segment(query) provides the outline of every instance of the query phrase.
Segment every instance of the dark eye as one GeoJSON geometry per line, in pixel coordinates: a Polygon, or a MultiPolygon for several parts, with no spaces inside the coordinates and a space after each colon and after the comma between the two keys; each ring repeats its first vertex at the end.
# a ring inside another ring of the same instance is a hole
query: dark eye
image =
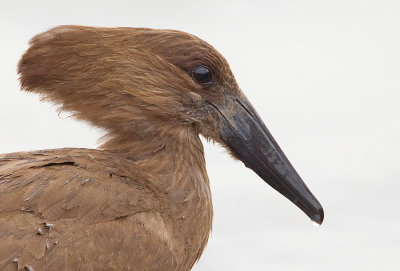
{"type": "Polygon", "coordinates": [[[203,66],[199,66],[194,69],[191,74],[192,74],[193,79],[199,84],[212,84],[213,82],[213,77],[211,71],[208,67],[203,66]]]}

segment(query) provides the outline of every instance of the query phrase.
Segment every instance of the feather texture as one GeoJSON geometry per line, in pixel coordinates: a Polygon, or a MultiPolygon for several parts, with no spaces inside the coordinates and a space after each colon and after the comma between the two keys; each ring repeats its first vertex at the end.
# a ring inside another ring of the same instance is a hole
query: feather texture
{"type": "MultiPolygon", "coordinates": [[[[197,183],[194,191],[192,184],[186,185],[184,181],[188,175],[175,169],[171,173],[177,180],[176,185],[173,189],[165,184],[154,180],[150,175],[144,174],[140,165],[131,160],[110,152],[84,149],[62,149],[37,152],[8,154],[0,156],[0,270],[22,270],[30,266],[36,270],[188,270],[202,253],[197,248],[204,246],[207,240],[212,214],[207,182],[197,183]],[[196,221],[204,200],[210,205],[204,217],[207,223],[196,221]],[[183,258],[193,260],[185,262],[183,258]]],[[[184,165],[184,161],[178,159],[177,163],[184,165]]]]}

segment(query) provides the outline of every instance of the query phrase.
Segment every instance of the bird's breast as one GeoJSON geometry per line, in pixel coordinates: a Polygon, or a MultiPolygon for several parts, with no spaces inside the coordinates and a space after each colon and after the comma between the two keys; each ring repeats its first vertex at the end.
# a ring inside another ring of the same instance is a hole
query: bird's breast
{"type": "Polygon", "coordinates": [[[169,235],[178,253],[181,254],[179,258],[186,259],[183,263],[182,270],[189,270],[193,264],[197,261],[207,243],[212,225],[213,212],[210,188],[207,175],[205,169],[188,166],[186,174],[180,174],[174,176],[175,182],[169,186],[167,197],[165,210],[168,215],[166,221],[167,226],[170,230],[169,235]]]}

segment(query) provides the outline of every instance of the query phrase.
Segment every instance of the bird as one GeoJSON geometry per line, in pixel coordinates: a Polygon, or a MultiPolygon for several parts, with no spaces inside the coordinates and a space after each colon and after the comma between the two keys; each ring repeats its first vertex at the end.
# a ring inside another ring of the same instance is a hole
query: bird
{"type": "Polygon", "coordinates": [[[0,270],[132,270],[149,271],[158,270],[189,271],[199,259],[207,243],[212,226],[213,212],[210,185],[206,170],[204,151],[200,136],[223,146],[233,158],[241,161],[268,184],[300,208],[312,220],[321,225],[324,217],[322,206],[309,190],[238,85],[226,59],[212,46],[194,35],[175,30],[122,27],[113,28],[66,25],[53,28],[32,38],[18,65],[18,70],[22,90],[40,95],[43,100],[58,105],[60,110],[107,132],[99,149],[67,148],[0,154],[0,270]]]}

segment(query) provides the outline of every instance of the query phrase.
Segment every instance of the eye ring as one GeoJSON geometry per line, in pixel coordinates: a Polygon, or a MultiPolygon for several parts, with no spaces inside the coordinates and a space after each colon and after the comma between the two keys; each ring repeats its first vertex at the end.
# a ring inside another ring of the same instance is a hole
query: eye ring
{"type": "Polygon", "coordinates": [[[211,69],[206,66],[200,65],[202,66],[197,66],[191,73],[191,75],[194,81],[199,84],[202,85],[210,85],[214,83],[214,80],[213,75],[211,71],[211,69]]]}

